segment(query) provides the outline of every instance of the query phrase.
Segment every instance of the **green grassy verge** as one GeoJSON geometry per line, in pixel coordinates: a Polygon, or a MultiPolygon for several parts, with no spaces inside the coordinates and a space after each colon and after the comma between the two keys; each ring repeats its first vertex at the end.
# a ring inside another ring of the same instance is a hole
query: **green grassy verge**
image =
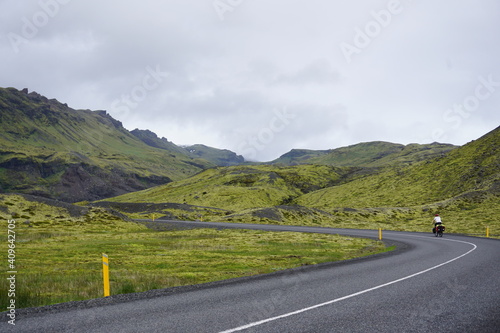
{"type": "Polygon", "coordinates": [[[347,259],[387,251],[383,243],[372,240],[342,237],[335,235],[307,234],[301,233],[203,229],[159,231],[151,230],[140,224],[120,220],[100,208],[91,209],[82,217],[69,216],[65,209],[51,207],[44,204],[25,201],[19,196],[4,196],[0,212],[2,229],[2,247],[4,254],[4,275],[0,282],[0,307],[5,309],[8,303],[7,259],[7,223],[15,214],[16,218],[15,267],[16,273],[16,308],[41,306],[57,303],[103,297],[101,253],[109,255],[110,266],[111,294],[129,293],[169,287],[202,283],[237,277],[266,273],[289,268],[347,259]],[[24,218],[31,216],[28,224],[24,218]]]}

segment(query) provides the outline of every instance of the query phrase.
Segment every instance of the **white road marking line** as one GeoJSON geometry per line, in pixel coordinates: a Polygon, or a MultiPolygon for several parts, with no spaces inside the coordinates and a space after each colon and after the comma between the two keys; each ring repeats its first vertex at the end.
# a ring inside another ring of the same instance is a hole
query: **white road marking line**
{"type": "MultiPolygon", "coordinates": [[[[305,312],[341,301],[378,289],[400,282],[425,273],[440,267],[448,264],[465,256],[474,251],[478,246],[469,242],[456,240],[446,239],[439,239],[443,240],[463,243],[468,244],[473,246],[473,248],[467,252],[457,257],[427,269],[387,283],[383,284],[367,289],[342,297],[322,303],[298,310],[281,315],[273,317],[247,324],[242,326],[227,330],[219,332],[220,333],[230,333],[240,331],[284,318],[299,314],[305,312]]],[[[413,237],[426,237],[424,236],[410,236],[413,237]]]]}

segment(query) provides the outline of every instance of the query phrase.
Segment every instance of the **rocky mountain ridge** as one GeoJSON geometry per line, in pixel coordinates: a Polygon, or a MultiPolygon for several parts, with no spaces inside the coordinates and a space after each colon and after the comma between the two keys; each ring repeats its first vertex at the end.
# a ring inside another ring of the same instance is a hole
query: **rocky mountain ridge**
{"type": "Polygon", "coordinates": [[[113,118],[105,111],[75,110],[62,103],[26,89],[0,88],[0,191],[6,193],[25,193],[72,202],[87,200],[93,200],[147,188],[187,177],[214,165],[208,161],[191,157],[178,151],[161,149],[149,146],[140,140],[123,127],[121,122],[113,118]]]}

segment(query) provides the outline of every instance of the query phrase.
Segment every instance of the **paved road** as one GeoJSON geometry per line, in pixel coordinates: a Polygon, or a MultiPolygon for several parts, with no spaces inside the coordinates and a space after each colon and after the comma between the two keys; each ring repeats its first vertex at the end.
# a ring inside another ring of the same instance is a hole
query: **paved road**
{"type": "MultiPolygon", "coordinates": [[[[79,302],[44,308],[39,312],[19,313],[15,328],[1,322],[0,331],[29,332],[291,332],[500,332],[500,241],[445,234],[445,238],[436,238],[429,234],[384,231],[384,240],[402,242],[402,249],[393,253],[341,263],[321,265],[317,267],[298,269],[256,278],[249,278],[211,284],[124,296],[120,295],[89,302],[79,302]]],[[[281,226],[248,225],[232,225],[228,227],[288,231],[335,233],[377,238],[377,231],[281,226]]],[[[209,223],[213,227],[227,227],[227,224],[209,223]]]]}

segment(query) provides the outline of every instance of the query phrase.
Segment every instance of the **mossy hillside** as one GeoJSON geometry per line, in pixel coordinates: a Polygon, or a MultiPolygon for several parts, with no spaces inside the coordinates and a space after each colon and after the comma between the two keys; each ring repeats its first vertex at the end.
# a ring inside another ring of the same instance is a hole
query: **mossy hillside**
{"type": "MultiPolygon", "coordinates": [[[[145,176],[166,174],[173,179],[180,179],[199,171],[193,164],[197,162],[204,163],[186,157],[179,154],[167,153],[163,150],[147,146],[123,128],[120,123],[105,114],[86,110],[73,110],[52,101],[45,112],[50,112],[53,122],[48,124],[36,117],[30,118],[30,113],[12,109],[2,116],[2,125],[7,133],[0,136],[3,149],[2,162],[13,157],[33,158],[35,163],[55,161],[72,163],[81,162],[95,165],[104,168],[122,168],[126,171],[133,172],[140,172],[145,176]]],[[[38,110],[34,109],[34,114],[38,115],[38,110]]],[[[41,107],[35,103],[34,108],[41,107]]],[[[205,162],[205,166],[210,165],[205,162]]]]}
{"type": "MultiPolygon", "coordinates": [[[[1,125],[0,140],[0,184],[4,191],[28,193],[31,187],[53,198],[64,194],[64,186],[56,187],[79,179],[72,174],[79,173],[87,175],[95,183],[96,187],[108,185],[107,192],[112,192],[113,188],[118,188],[116,194],[160,184],[173,180],[182,179],[212,165],[206,161],[191,158],[185,154],[152,147],[147,145],[122,127],[121,123],[112,118],[104,111],[74,110],[55,100],[50,100],[35,93],[29,93],[11,88],[0,88],[1,125]]],[[[102,190],[98,195],[113,195],[102,190]]],[[[90,194],[92,190],[88,189],[82,195],[90,194]]],[[[89,199],[96,200],[91,195],[89,199]]]]}
{"type": "Polygon", "coordinates": [[[271,163],[289,165],[302,164],[315,164],[341,166],[382,167],[390,165],[407,165],[432,158],[446,153],[456,148],[456,146],[436,143],[430,144],[415,144],[403,145],[380,141],[374,141],[352,145],[335,149],[318,151],[310,150],[303,150],[295,149],[283,155],[271,163]]]}
{"type": "Polygon", "coordinates": [[[193,158],[194,159],[202,160],[211,162],[214,166],[224,166],[245,164],[245,162],[243,157],[231,151],[224,149],[219,149],[199,144],[188,146],[178,146],[164,138],[160,138],[154,133],[148,130],[142,130],[136,129],[130,132],[130,133],[148,145],[154,147],[176,152],[193,158]]]}
{"type": "Polygon", "coordinates": [[[165,137],[159,138],[153,131],[146,130],[135,129],[129,132],[143,142],[149,146],[162,149],[173,152],[179,153],[183,155],[188,155],[188,152],[182,147],[177,145],[172,142],[168,141],[165,137]]]}
{"type": "MultiPolygon", "coordinates": [[[[210,221],[224,221],[229,222],[325,226],[339,228],[374,229],[382,228],[386,230],[429,232],[434,214],[439,213],[443,216],[448,232],[478,235],[485,235],[486,226],[490,228],[491,235],[500,236],[500,219],[496,208],[500,206],[500,201],[495,196],[477,202],[466,200],[448,200],[427,205],[408,207],[380,207],[368,208],[326,207],[321,209],[298,206],[278,206],[262,208],[246,209],[239,211],[232,211],[215,210],[203,207],[190,208],[186,210],[180,209],[154,210],[155,218],[210,221]]],[[[137,215],[126,214],[135,218],[152,218],[152,214],[141,213],[137,215]]]]}
{"type": "Polygon", "coordinates": [[[415,144],[403,145],[377,141],[373,142],[362,143],[343,148],[333,150],[327,155],[311,159],[310,163],[315,163],[345,166],[381,167],[393,165],[409,165],[438,156],[442,155],[456,148],[456,146],[436,143],[430,144],[415,144]]]}
{"type": "Polygon", "coordinates": [[[343,220],[334,215],[323,210],[294,205],[293,206],[285,205],[280,205],[271,207],[247,209],[230,214],[226,214],[223,216],[210,215],[204,216],[204,221],[218,221],[227,222],[250,223],[277,224],[286,225],[293,224],[297,224],[309,226],[339,227],[339,223],[343,220]]]}
{"type": "MultiPolygon", "coordinates": [[[[203,229],[187,230],[153,231],[140,224],[121,220],[102,208],[87,208],[64,204],[60,207],[33,201],[17,195],[3,195],[1,199],[0,214],[4,227],[14,217],[16,221],[16,249],[16,304],[18,308],[39,306],[62,302],[103,297],[101,253],[109,255],[110,266],[111,294],[146,291],[154,289],[193,284],[264,273],[318,263],[348,259],[388,250],[381,242],[370,240],[327,235],[298,233],[203,229]],[[26,217],[30,217],[29,223],[24,223],[26,217]]],[[[7,280],[0,280],[0,292],[6,295],[7,280]]],[[[8,299],[1,297],[0,306],[6,307],[8,299]]],[[[2,238],[6,241],[6,232],[2,238]]]]}
{"type": "MultiPolygon", "coordinates": [[[[214,221],[219,220],[224,216],[232,214],[233,211],[218,208],[175,203],[146,203],[124,202],[100,201],[96,202],[90,203],[91,206],[109,208],[120,212],[133,219],[149,219],[153,220],[158,219],[178,220],[197,221],[195,220],[214,221]]],[[[87,201],[85,205],[89,204],[87,201]]]]}
{"type": "Polygon", "coordinates": [[[220,215],[212,214],[208,212],[201,217],[203,221],[218,221],[242,223],[257,223],[272,224],[317,226],[339,228],[370,229],[375,230],[379,228],[386,230],[423,232],[431,231],[433,217],[435,213],[440,213],[447,228],[447,232],[484,236],[488,226],[490,235],[496,237],[500,237],[500,217],[497,212],[500,202],[498,198],[493,197],[477,203],[449,200],[429,205],[409,207],[389,207],[359,208],[337,207],[319,209],[301,206],[279,206],[256,209],[248,209],[230,214],[220,215]]]}
{"type": "Polygon", "coordinates": [[[319,208],[308,207],[296,205],[283,205],[245,209],[232,211],[207,207],[184,204],[160,203],[134,203],[100,202],[94,204],[112,208],[120,211],[132,218],[145,219],[161,219],[233,222],[240,223],[253,223],[318,226],[340,228],[375,229],[406,231],[429,232],[434,214],[438,213],[442,215],[449,232],[477,235],[485,235],[486,226],[490,228],[491,235],[500,235],[500,217],[497,212],[500,203],[498,197],[492,196],[488,198],[479,196],[474,198],[470,197],[466,198],[450,199],[426,205],[407,207],[382,207],[364,208],[340,207],[336,206],[319,208]]]}
{"type": "Polygon", "coordinates": [[[219,149],[211,147],[206,146],[201,144],[196,144],[194,145],[184,147],[185,151],[191,156],[204,159],[209,161],[219,166],[223,166],[240,165],[246,162],[243,157],[231,151],[224,149],[219,149]]]}
{"type": "Polygon", "coordinates": [[[296,199],[294,203],[323,210],[334,215],[343,214],[346,208],[357,221],[368,221],[382,223],[386,221],[393,221],[400,224],[393,227],[397,230],[405,230],[426,231],[433,215],[437,213],[442,214],[449,223],[449,231],[472,234],[483,234],[487,226],[497,231],[491,233],[500,234],[500,217],[497,210],[500,205],[500,156],[498,148],[500,143],[500,132],[498,128],[483,137],[464,146],[453,150],[444,156],[405,167],[398,166],[386,169],[377,174],[357,178],[350,182],[309,193],[296,199]]]}
{"type": "Polygon", "coordinates": [[[326,207],[321,209],[294,205],[283,205],[230,211],[221,209],[183,204],[161,203],[133,203],[99,202],[94,205],[112,208],[121,212],[132,218],[141,219],[169,219],[176,220],[229,222],[242,223],[253,223],[318,226],[340,228],[371,229],[378,229],[404,231],[429,232],[434,214],[438,213],[442,215],[449,232],[484,236],[488,226],[491,236],[500,236],[500,217],[497,212],[500,205],[499,197],[492,197],[450,199],[427,205],[408,207],[385,207],[363,208],[339,207],[326,207]]]}
{"type": "Polygon", "coordinates": [[[342,170],[328,166],[312,165],[306,165],[298,167],[284,167],[264,165],[257,166],[237,166],[211,169],[204,171],[199,174],[184,180],[108,199],[105,201],[125,202],[162,203],[168,202],[219,208],[231,211],[238,211],[244,209],[272,206],[289,203],[295,198],[305,193],[327,186],[340,180],[342,170]]]}
{"type": "MultiPolygon", "coordinates": [[[[315,157],[321,157],[327,154],[331,150],[321,150],[299,149],[292,149],[292,150],[282,155],[277,159],[269,162],[269,164],[282,165],[288,165],[288,166],[300,164],[313,164],[308,162],[315,157]]],[[[328,164],[327,162],[323,164],[328,164]]]]}
{"type": "Polygon", "coordinates": [[[467,198],[468,194],[483,191],[485,196],[491,195],[496,196],[500,193],[500,127],[483,137],[464,146],[453,150],[444,156],[405,167],[399,167],[387,168],[378,174],[362,177],[341,185],[320,190],[302,196],[296,200],[296,204],[315,207],[385,207],[405,207],[428,204],[456,197],[462,197],[467,198]]]}
{"type": "Polygon", "coordinates": [[[65,203],[37,197],[8,194],[0,194],[0,219],[4,221],[11,219],[15,219],[18,226],[21,225],[29,230],[43,230],[59,234],[64,234],[75,231],[84,232],[91,232],[97,230],[110,232],[135,231],[145,230],[144,226],[136,223],[124,220],[125,216],[115,211],[100,207],[80,207],[65,203]]]}

